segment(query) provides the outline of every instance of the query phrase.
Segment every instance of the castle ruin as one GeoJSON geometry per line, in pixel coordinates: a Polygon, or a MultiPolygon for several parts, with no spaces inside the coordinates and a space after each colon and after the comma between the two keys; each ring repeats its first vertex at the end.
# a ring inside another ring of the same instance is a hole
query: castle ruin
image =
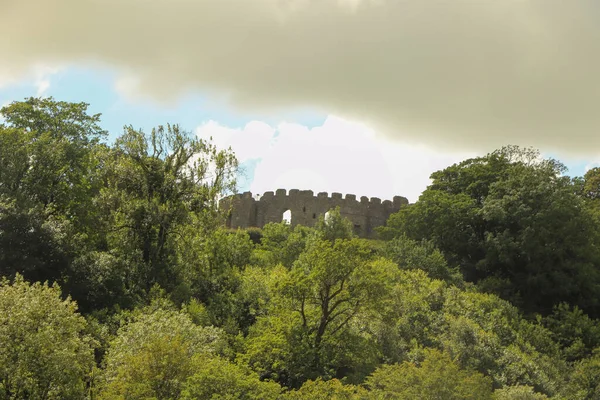
{"type": "Polygon", "coordinates": [[[268,223],[279,223],[283,221],[285,212],[291,212],[291,226],[301,225],[312,227],[318,222],[318,217],[339,206],[341,215],[353,223],[355,233],[361,237],[373,239],[376,235],[375,228],[384,225],[391,214],[396,212],[409,202],[405,197],[395,196],[392,201],[388,200],[382,201],[375,197],[369,198],[364,196],[357,200],[355,195],[347,193],[344,198],[341,193],[332,193],[331,197],[325,192],[318,193],[315,197],[312,190],[305,190],[291,189],[287,194],[285,189],[279,189],[275,192],[269,191],[264,193],[258,200],[254,198],[251,192],[230,196],[221,200],[220,209],[229,209],[226,225],[230,228],[242,228],[257,227],[261,228],[268,223]]]}

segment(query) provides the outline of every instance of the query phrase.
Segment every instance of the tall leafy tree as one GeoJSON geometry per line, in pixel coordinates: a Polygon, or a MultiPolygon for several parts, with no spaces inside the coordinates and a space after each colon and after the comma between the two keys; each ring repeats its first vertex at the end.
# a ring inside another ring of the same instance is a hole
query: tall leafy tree
{"type": "Polygon", "coordinates": [[[56,101],[52,98],[29,98],[24,101],[11,103],[0,110],[5,122],[1,137],[2,167],[0,191],[21,201],[39,203],[50,213],[64,213],[70,218],[81,217],[89,200],[91,183],[89,179],[94,166],[92,149],[107,133],[99,126],[100,114],[91,115],[87,113],[88,104],[56,101]]]}
{"type": "Polygon", "coordinates": [[[598,230],[572,179],[562,175],[566,167],[554,160],[541,158],[537,151],[509,146],[482,157],[468,160],[432,174],[432,183],[415,204],[390,217],[388,227],[381,231],[388,238],[404,234],[415,240],[431,240],[445,255],[452,266],[460,267],[466,279],[516,302],[529,311],[549,313],[557,302],[566,301],[580,306],[590,312],[598,313],[599,261],[598,230]]]}
{"type": "Polygon", "coordinates": [[[128,126],[117,140],[113,149],[107,154],[103,174],[104,187],[97,200],[97,206],[105,222],[103,229],[106,236],[106,248],[125,264],[128,290],[135,292],[145,292],[156,283],[171,290],[177,285],[181,277],[181,266],[176,244],[187,239],[185,235],[192,227],[200,234],[210,234],[219,224],[217,204],[219,198],[225,193],[234,189],[237,170],[237,162],[232,152],[218,149],[211,143],[194,137],[177,126],[157,126],[149,135],[128,126]]]}
{"type": "Polygon", "coordinates": [[[99,188],[94,173],[96,166],[94,151],[98,143],[107,133],[99,127],[99,115],[88,115],[87,110],[88,104],[56,101],[52,98],[43,99],[29,98],[24,101],[11,103],[0,110],[5,122],[0,127],[0,216],[0,262],[2,274],[11,276],[18,272],[33,280],[60,280],[65,274],[79,246],[84,246],[81,240],[75,240],[74,233],[81,233],[80,239],[94,230],[92,201],[99,188]]]}
{"type": "Polygon", "coordinates": [[[279,279],[275,280],[267,315],[259,318],[251,329],[243,358],[264,376],[273,378],[286,385],[296,387],[307,379],[328,378],[347,376],[358,381],[377,364],[379,355],[375,343],[361,327],[364,321],[375,316],[388,295],[398,268],[393,263],[382,259],[373,259],[367,246],[357,239],[329,241],[313,237],[290,271],[278,271],[279,279]]]}

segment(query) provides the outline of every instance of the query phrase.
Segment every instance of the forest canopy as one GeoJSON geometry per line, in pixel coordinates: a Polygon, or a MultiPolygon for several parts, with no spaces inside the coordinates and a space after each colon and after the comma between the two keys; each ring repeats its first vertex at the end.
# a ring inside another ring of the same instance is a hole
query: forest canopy
{"type": "Polygon", "coordinates": [[[337,208],[312,227],[270,224],[261,229],[235,230],[223,228],[227,210],[219,208],[219,198],[235,192],[239,166],[234,154],[169,123],[146,132],[127,126],[112,143],[101,126],[101,116],[88,114],[88,104],[63,102],[50,98],[30,98],[2,107],[0,130],[0,399],[466,399],[600,399],[600,177],[600,168],[589,169],[583,177],[569,177],[560,161],[543,158],[537,150],[508,146],[432,173],[431,183],[417,201],[392,215],[375,240],[359,239],[337,208]]]}

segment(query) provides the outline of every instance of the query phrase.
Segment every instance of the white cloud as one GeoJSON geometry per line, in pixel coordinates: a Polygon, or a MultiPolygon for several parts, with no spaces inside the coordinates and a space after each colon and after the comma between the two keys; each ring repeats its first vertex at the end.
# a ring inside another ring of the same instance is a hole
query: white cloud
{"type": "Polygon", "coordinates": [[[359,123],[330,115],[323,125],[310,129],[302,125],[284,122],[274,128],[262,122],[251,122],[242,129],[232,129],[211,121],[197,128],[198,135],[203,138],[213,137],[214,142],[221,148],[232,147],[241,162],[253,159],[261,159],[256,168],[251,190],[255,195],[280,188],[291,189],[308,189],[316,192],[337,192],[389,199],[396,195],[404,196],[414,202],[429,183],[429,174],[473,155],[473,154],[436,151],[426,147],[399,143],[376,135],[374,131],[359,123]]]}
{"type": "Polygon", "coordinates": [[[51,77],[63,70],[63,66],[46,64],[35,63],[22,70],[18,71],[9,68],[5,65],[0,67],[0,88],[2,88],[21,81],[30,82],[36,88],[35,96],[40,97],[44,96],[51,85],[51,77]]]}
{"type": "Polygon", "coordinates": [[[423,143],[435,149],[485,149],[511,143],[540,147],[545,151],[587,155],[600,146],[600,118],[595,106],[600,102],[600,28],[600,8],[595,0],[438,1],[434,0],[152,0],[21,0],[0,2],[0,37],[11,38],[0,42],[4,71],[0,80],[13,79],[34,64],[94,62],[112,65],[125,73],[117,88],[130,97],[148,94],[162,101],[170,101],[191,90],[223,95],[238,107],[277,113],[281,108],[308,107],[368,123],[380,133],[404,143],[423,143]],[[22,31],[23,21],[27,21],[27,34],[13,34],[22,31]]]}
{"type": "Polygon", "coordinates": [[[236,155],[241,162],[253,159],[261,158],[269,147],[276,130],[264,122],[256,121],[250,122],[242,129],[236,129],[223,126],[217,122],[211,120],[198,127],[196,131],[197,135],[204,139],[208,139],[212,138],[213,143],[220,148],[225,149],[232,146],[236,153],[236,155]]]}
{"type": "Polygon", "coordinates": [[[598,161],[594,161],[589,163],[585,166],[585,171],[583,172],[587,172],[590,170],[594,168],[596,168],[600,167],[600,159],[596,160],[598,161]]]}
{"type": "Polygon", "coordinates": [[[37,97],[41,97],[45,95],[51,84],[51,77],[61,71],[61,67],[45,65],[38,65],[33,68],[33,74],[35,78],[36,94],[37,97]]]}

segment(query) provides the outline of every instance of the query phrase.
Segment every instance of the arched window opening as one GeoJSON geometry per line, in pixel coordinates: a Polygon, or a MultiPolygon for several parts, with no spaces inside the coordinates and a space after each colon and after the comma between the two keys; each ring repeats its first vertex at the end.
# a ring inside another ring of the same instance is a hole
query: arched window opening
{"type": "Polygon", "coordinates": [[[325,213],[324,218],[324,222],[327,223],[328,223],[331,217],[330,214],[329,210],[328,212],[325,213]]]}
{"type": "Polygon", "coordinates": [[[292,214],[291,215],[291,210],[287,210],[283,213],[282,220],[285,224],[291,224],[292,214]]]}

